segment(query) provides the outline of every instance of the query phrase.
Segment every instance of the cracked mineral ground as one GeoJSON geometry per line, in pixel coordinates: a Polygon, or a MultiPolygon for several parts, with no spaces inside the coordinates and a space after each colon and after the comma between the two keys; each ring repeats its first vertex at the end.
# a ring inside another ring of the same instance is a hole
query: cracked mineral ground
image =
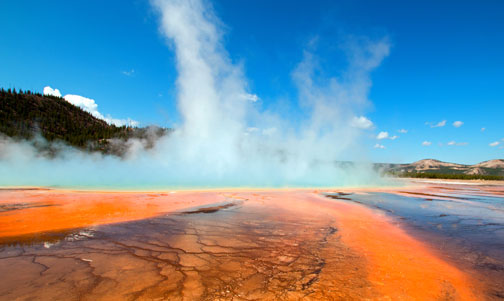
{"type": "Polygon", "coordinates": [[[40,189],[5,189],[0,191],[0,300],[329,300],[396,299],[417,300],[498,300],[504,298],[504,214],[503,187],[496,185],[466,185],[450,183],[410,183],[400,188],[325,190],[256,190],[141,192],[99,192],[40,189]]]}

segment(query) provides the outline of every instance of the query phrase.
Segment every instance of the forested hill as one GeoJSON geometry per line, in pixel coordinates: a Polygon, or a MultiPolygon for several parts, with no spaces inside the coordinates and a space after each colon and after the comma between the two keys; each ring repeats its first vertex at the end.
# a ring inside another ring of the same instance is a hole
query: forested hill
{"type": "Polygon", "coordinates": [[[114,147],[110,142],[115,141],[125,141],[130,138],[148,139],[157,138],[169,132],[169,129],[157,128],[152,129],[145,128],[119,127],[108,124],[103,120],[96,118],[89,113],[59,97],[44,95],[28,91],[0,89],[0,133],[17,140],[30,140],[39,134],[49,142],[60,141],[77,148],[121,155],[120,147],[114,147]]]}

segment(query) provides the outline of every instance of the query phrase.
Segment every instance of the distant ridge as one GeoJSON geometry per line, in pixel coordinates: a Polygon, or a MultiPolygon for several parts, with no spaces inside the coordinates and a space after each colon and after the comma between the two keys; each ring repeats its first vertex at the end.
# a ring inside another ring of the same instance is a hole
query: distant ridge
{"type": "Polygon", "coordinates": [[[462,169],[466,167],[466,165],[445,162],[433,159],[423,159],[425,160],[420,160],[415,162],[410,165],[414,166],[416,171],[444,168],[462,169]]]}
{"type": "Polygon", "coordinates": [[[475,165],[474,166],[486,168],[503,168],[504,170],[504,159],[494,159],[496,160],[491,160],[485,161],[475,165]]]}
{"type": "Polygon", "coordinates": [[[397,175],[435,174],[452,175],[472,175],[493,176],[504,177],[504,159],[497,159],[485,161],[474,165],[468,165],[445,162],[434,159],[424,159],[408,164],[385,164],[379,163],[374,166],[379,169],[387,173],[397,175]]]}

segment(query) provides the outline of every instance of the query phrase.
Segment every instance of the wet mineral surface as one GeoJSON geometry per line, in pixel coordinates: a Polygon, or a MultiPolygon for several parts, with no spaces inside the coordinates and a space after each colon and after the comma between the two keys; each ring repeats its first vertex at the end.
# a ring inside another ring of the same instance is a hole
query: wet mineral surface
{"type": "MultiPolygon", "coordinates": [[[[43,190],[0,190],[0,300],[56,299],[67,300],[332,300],[392,299],[457,300],[500,299],[501,288],[498,284],[503,271],[479,268],[478,262],[459,258],[491,257],[496,252],[494,247],[485,248],[483,240],[474,240],[463,232],[440,232],[439,227],[431,225],[432,212],[414,214],[396,204],[420,202],[415,194],[426,189],[408,188],[411,196],[401,190],[379,191],[364,190],[332,191],[302,190],[147,193],[116,193],[43,190]],[[465,239],[476,247],[457,249],[459,239],[465,239]],[[454,242],[440,249],[439,244],[444,238],[454,242]],[[451,254],[458,254],[456,261],[451,254]]],[[[479,189],[471,195],[499,197],[499,189],[479,189]]],[[[495,227],[496,236],[487,237],[499,244],[499,230],[495,227]]],[[[492,258],[498,268],[503,263],[498,255],[492,258]]],[[[443,190],[431,188],[430,194],[442,194],[443,190]]],[[[451,215],[466,216],[455,209],[451,215]]],[[[451,191],[449,198],[462,194],[451,191]]]]}
{"type": "MultiPolygon", "coordinates": [[[[477,278],[487,286],[487,292],[486,299],[504,300],[504,187],[493,185],[461,185],[448,182],[413,187],[403,190],[372,192],[360,192],[344,196],[348,201],[377,209],[401,221],[401,226],[419,239],[427,241],[431,248],[447,260],[454,263],[460,268],[472,273],[473,277],[477,278]]],[[[338,193],[334,194],[328,193],[328,197],[341,197],[338,193]]]]}

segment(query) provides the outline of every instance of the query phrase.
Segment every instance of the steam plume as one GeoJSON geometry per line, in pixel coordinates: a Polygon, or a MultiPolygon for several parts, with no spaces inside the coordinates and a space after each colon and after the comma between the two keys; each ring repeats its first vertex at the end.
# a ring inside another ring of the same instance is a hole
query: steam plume
{"type": "Polygon", "coordinates": [[[141,147],[131,147],[130,152],[125,160],[94,154],[90,155],[69,149],[60,157],[50,160],[38,157],[28,143],[14,143],[5,139],[1,146],[0,183],[7,185],[101,185],[137,187],[207,186],[326,186],[376,184],[377,177],[367,165],[346,165],[335,162],[347,159],[363,161],[360,139],[362,131],[372,127],[373,123],[362,115],[369,103],[368,93],[371,86],[370,73],[389,54],[389,45],[386,39],[375,42],[356,38],[349,40],[345,47],[350,67],[340,77],[322,78],[318,75],[320,67],[312,47],[304,52],[304,57],[291,74],[298,89],[299,105],[307,114],[304,120],[297,122],[282,118],[280,112],[263,112],[257,105],[258,97],[250,91],[240,65],[234,64],[223,46],[219,20],[208,2],[200,0],[152,0],[152,4],[160,16],[160,30],[176,54],[177,69],[178,109],[184,123],[171,134],[161,139],[154,149],[146,150],[141,147]]]}

